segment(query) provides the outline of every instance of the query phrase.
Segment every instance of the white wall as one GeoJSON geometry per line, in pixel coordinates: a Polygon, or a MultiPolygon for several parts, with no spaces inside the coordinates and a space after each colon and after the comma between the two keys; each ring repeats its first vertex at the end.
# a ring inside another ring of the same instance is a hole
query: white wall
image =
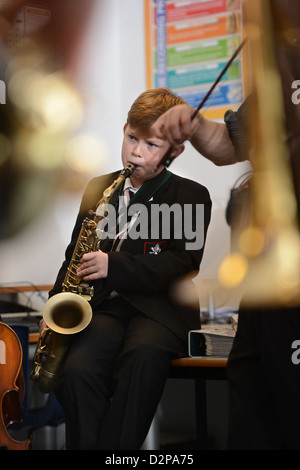
{"type": "MultiPolygon", "coordinates": [[[[144,38],[144,23],[143,0],[103,0],[98,2],[90,26],[81,54],[80,68],[78,72],[78,85],[86,100],[87,115],[83,128],[102,137],[107,146],[107,156],[101,171],[106,172],[120,168],[120,150],[122,138],[122,129],[129,107],[138,94],[146,89],[144,38]]],[[[29,281],[36,284],[53,283],[62,260],[65,248],[69,240],[81,195],[59,192],[44,209],[43,214],[36,218],[28,228],[7,241],[2,241],[0,245],[0,257],[1,261],[0,284],[29,281]]],[[[201,278],[215,278],[220,262],[230,249],[230,232],[225,220],[225,210],[231,188],[238,176],[248,168],[248,164],[238,164],[226,167],[217,167],[197,154],[188,144],[185,153],[169,168],[174,172],[202,183],[209,189],[213,203],[213,212],[201,274],[201,278]]]]}

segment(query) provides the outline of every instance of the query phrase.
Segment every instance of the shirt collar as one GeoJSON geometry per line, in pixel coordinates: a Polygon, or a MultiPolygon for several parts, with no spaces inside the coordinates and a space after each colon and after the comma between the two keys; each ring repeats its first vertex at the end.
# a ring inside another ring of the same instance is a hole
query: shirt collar
{"type": "Polygon", "coordinates": [[[137,188],[133,187],[130,177],[127,177],[125,180],[123,191],[127,190],[125,189],[129,189],[134,193],[136,193],[137,192],[139,188],[137,188]]]}

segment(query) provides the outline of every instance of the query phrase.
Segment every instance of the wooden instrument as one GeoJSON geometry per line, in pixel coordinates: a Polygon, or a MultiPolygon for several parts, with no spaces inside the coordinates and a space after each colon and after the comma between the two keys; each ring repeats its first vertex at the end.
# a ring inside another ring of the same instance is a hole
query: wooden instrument
{"type": "Polygon", "coordinates": [[[6,324],[0,322],[0,449],[13,450],[28,450],[30,445],[30,440],[18,441],[12,438],[8,432],[7,428],[13,424],[22,422],[20,410],[24,397],[25,392],[24,379],[22,371],[22,360],[23,356],[22,349],[19,339],[15,332],[6,324]]]}

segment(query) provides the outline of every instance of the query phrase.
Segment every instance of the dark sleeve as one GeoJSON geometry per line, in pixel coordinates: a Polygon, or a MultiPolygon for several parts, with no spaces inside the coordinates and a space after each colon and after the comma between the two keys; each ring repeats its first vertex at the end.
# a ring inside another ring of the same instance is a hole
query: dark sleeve
{"type": "Polygon", "coordinates": [[[90,209],[94,210],[99,200],[103,193],[103,191],[112,179],[110,175],[105,175],[105,176],[92,179],[88,184],[83,195],[78,213],[71,237],[71,240],[65,251],[65,258],[60,268],[55,282],[53,288],[49,293],[49,297],[61,292],[63,282],[75,248],[80,232],[84,218],[86,217],[90,209]]]}
{"type": "Polygon", "coordinates": [[[225,113],[224,117],[224,121],[226,125],[235,150],[237,156],[240,162],[249,159],[249,151],[251,147],[249,132],[250,105],[250,97],[248,97],[236,112],[229,110],[225,113]]]}
{"type": "Polygon", "coordinates": [[[203,239],[200,246],[187,237],[184,230],[181,238],[174,237],[169,239],[166,249],[158,255],[141,254],[136,254],[125,251],[115,252],[109,252],[109,263],[108,276],[106,282],[106,287],[120,293],[125,292],[151,293],[154,295],[169,288],[173,282],[181,277],[193,272],[197,275],[203,255],[206,236],[211,216],[211,202],[209,193],[203,186],[198,195],[193,192],[194,200],[186,200],[186,204],[190,203],[193,207],[192,218],[190,222],[194,233],[202,231],[203,235],[203,239]],[[197,223],[199,224],[199,212],[197,217],[196,213],[197,209],[197,204],[202,206],[203,211],[201,219],[201,228],[197,223]]]}

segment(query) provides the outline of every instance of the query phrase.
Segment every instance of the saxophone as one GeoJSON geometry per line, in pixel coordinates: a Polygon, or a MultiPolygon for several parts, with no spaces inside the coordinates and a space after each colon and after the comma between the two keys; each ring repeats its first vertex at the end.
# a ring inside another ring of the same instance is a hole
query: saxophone
{"type": "Polygon", "coordinates": [[[41,331],[33,359],[33,369],[31,373],[31,378],[38,383],[41,393],[49,393],[53,391],[59,377],[64,360],[72,339],[72,335],[78,333],[87,327],[92,318],[92,309],[89,303],[93,296],[94,292],[93,286],[81,280],[76,274],[77,269],[80,265],[82,254],[98,250],[100,246],[102,230],[98,227],[108,214],[108,205],[113,195],[119,188],[126,178],[132,174],[135,168],[130,162],[122,171],[118,177],[109,187],[104,190],[102,197],[97,204],[96,212],[90,211],[87,217],[83,220],[81,228],[62,286],[62,292],[48,299],[43,308],[42,317],[48,327],[41,331]]]}

